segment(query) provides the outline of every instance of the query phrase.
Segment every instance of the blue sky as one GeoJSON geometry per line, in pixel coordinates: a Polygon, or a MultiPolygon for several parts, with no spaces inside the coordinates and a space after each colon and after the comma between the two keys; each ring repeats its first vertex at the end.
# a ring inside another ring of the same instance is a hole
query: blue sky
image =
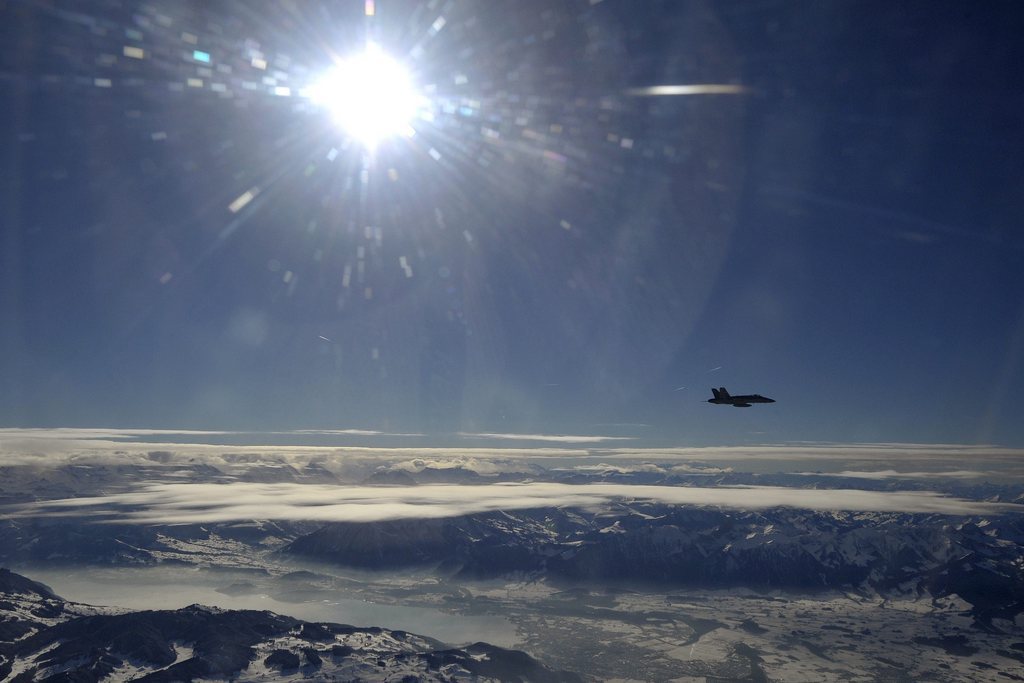
{"type": "Polygon", "coordinates": [[[3,132],[0,423],[10,426],[120,426],[231,429],[369,428],[423,432],[626,433],[659,442],[714,444],[814,440],[1024,444],[1017,397],[1024,391],[1024,239],[1021,234],[1020,11],[1011,3],[967,7],[954,3],[731,7],[685,3],[468,3],[451,10],[381,0],[371,20],[359,2],[305,5],[300,14],[270,7],[257,15],[241,5],[193,9],[144,3],[133,13],[85,3],[68,13],[23,1],[4,6],[0,35],[9,47],[0,128],[3,132]],[[414,120],[415,138],[386,141],[370,156],[298,93],[300,85],[369,36],[406,64],[430,101],[430,116],[414,120]],[[744,95],[637,97],[630,88],[685,83],[742,83],[744,95]],[[704,404],[712,385],[773,396],[779,403],[742,411],[704,404]],[[255,198],[236,212],[228,207],[255,186],[255,198]]]}

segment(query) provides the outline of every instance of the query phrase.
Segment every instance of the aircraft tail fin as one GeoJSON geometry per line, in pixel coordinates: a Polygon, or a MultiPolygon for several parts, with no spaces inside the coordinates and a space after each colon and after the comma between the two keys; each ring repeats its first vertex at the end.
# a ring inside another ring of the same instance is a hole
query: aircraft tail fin
{"type": "Polygon", "coordinates": [[[726,398],[727,400],[730,396],[729,392],[727,391],[725,387],[720,387],[716,393],[720,395],[721,398],[726,398]]]}

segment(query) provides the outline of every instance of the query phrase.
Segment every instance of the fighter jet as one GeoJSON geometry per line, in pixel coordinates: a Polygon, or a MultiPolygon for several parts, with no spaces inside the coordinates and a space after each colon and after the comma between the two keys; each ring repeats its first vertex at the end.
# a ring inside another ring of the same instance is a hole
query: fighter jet
{"type": "Polygon", "coordinates": [[[726,404],[735,407],[750,407],[754,403],[775,403],[773,399],[762,396],[758,394],[731,396],[724,386],[719,388],[712,388],[714,397],[708,400],[709,403],[716,404],[726,404]]]}

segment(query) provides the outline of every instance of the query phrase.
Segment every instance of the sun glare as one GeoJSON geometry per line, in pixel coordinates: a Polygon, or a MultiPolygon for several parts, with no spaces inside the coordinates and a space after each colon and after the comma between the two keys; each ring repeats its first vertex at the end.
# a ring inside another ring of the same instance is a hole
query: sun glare
{"type": "Polygon", "coordinates": [[[309,94],[313,102],[327,109],[335,121],[343,130],[368,148],[372,148],[386,138],[411,132],[410,122],[416,113],[420,100],[404,68],[396,61],[382,52],[379,47],[371,45],[366,51],[341,62],[310,88],[309,94]]]}

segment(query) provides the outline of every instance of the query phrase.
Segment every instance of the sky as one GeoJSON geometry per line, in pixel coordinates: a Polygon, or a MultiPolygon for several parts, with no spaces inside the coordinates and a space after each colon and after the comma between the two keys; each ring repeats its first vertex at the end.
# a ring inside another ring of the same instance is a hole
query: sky
{"type": "Polygon", "coordinates": [[[603,0],[444,3],[376,0],[316,3],[42,2],[7,0],[0,13],[0,426],[243,430],[364,429],[427,435],[469,433],[625,436],[653,444],[900,442],[1024,445],[1019,397],[1024,391],[1024,238],[1020,226],[1024,130],[1020,65],[1024,11],[1015,3],[733,3],[603,0]],[[406,67],[423,103],[407,133],[365,149],[305,92],[338,61],[363,49],[370,40],[406,67]],[[711,385],[773,397],[778,403],[742,410],[706,404],[711,385]],[[732,85],[720,94],[650,94],[645,87],[698,84],[732,85]]]}

